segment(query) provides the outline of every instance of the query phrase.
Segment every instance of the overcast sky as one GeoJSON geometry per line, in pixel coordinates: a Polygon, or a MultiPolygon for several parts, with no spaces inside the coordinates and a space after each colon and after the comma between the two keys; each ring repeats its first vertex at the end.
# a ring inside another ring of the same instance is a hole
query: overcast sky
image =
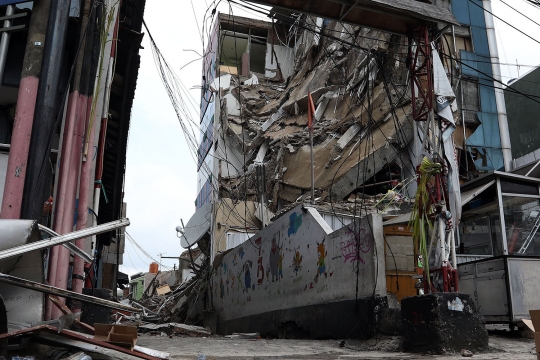
{"type": "MultiPolygon", "coordinates": [[[[128,216],[132,222],[127,231],[153,258],[159,260],[159,254],[177,257],[182,251],[175,229],[183,218],[185,224],[194,212],[195,207],[197,171],[196,166],[181,129],[178,120],[156,70],[147,34],[140,49],[141,61],[132,115],[127,156],[125,195],[128,216]]],[[[196,60],[203,50],[199,31],[202,25],[209,0],[164,0],[146,2],[145,20],[158,46],[170,65],[188,88],[200,86],[202,61],[198,60],[186,66],[191,61],[196,60]]],[[[516,61],[520,64],[519,76],[532,69],[529,65],[540,65],[540,44],[530,39],[495,18],[499,49],[500,62],[513,65],[501,65],[504,83],[518,76],[516,61]]],[[[508,7],[499,0],[492,0],[493,13],[540,41],[540,27],[508,7]]],[[[122,271],[131,274],[141,271],[148,271],[148,263],[153,262],[127,240],[122,271]]],[[[540,24],[540,10],[530,5],[524,0],[504,0],[509,4],[540,24]]],[[[233,6],[232,10],[235,15],[264,19],[262,15],[245,11],[233,6]]],[[[229,13],[229,6],[225,2],[217,8],[221,13],[229,13]]],[[[196,89],[190,91],[198,103],[200,97],[200,90],[196,89]]],[[[172,267],[177,261],[164,259],[162,264],[172,267]]]]}

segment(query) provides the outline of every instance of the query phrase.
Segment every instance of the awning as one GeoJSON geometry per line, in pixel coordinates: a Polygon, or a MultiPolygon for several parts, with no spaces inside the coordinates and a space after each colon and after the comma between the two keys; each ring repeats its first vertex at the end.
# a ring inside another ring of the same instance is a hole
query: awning
{"type": "Polygon", "coordinates": [[[184,248],[188,248],[194,245],[204,237],[210,228],[210,222],[212,211],[212,203],[207,203],[200,207],[194,214],[187,223],[184,228],[183,233],[181,237],[181,246],[184,248]]]}
{"type": "Polygon", "coordinates": [[[463,206],[475,198],[475,197],[479,195],[488,188],[495,183],[495,180],[491,180],[491,181],[485,184],[479,186],[475,188],[462,192],[461,195],[462,206],[463,206]]]}
{"type": "MultiPolygon", "coordinates": [[[[463,206],[472,200],[479,195],[488,188],[495,183],[495,180],[491,180],[491,181],[487,183],[472,189],[466,191],[461,193],[461,197],[462,205],[463,206]]],[[[398,216],[387,221],[383,222],[383,226],[399,224],[407,223],[410,221],[411,213],[403,214],[398,216]]]]}

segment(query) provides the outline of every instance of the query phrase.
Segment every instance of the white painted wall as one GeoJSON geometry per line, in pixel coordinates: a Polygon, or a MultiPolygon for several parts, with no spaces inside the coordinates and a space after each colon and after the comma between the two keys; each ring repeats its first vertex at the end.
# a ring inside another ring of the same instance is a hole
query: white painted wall
{"type": "Polygon", "coordinates": [[[277,72],[278,64],[279,63],[284,79],[286,79],[293,74],[294,66],[294,49],[279,45],[274,45],[275,55],[272,62],[272,44],[267,43],[266,62],[266,68],[265,75],[268,79],[277,76],[277,72]],[[277,61],[275,60],[277,55],[277,61]]]}
{"type": "Polygon", "coordinates": [[[218,312],[219,322],[275,310],[286,309],[335,301],[355,299],[356,279],[354,268],[358,260],[359,272],[359,297],[371,297],[374,292],[382,296],[386,296],[386,286],[384,266],[384,253],[381,216],[375,215],[364,217],[356,229],[361,242],[356,243],[352,225],[333,232],[320,216],[314,216],[299,205],[281,217],[247,241],[233,249],[225,255],[213,274],[212,285],[214,307],[218,312]],[[355,260],[356,244],[360,246],[360,259],[355,260]]]}
{"type": "MultiPolygon", "coordinates": [[[[243,164],[244,155],[239,151],[236,148],[226,136],[224,140],[223,137],[220,137],[215,157],[220,160],[221,165],[220,166],[221,177],[225,178],[237,176],[239,171],[241,171],[243,164]]],[[[246,155],[246,162],[248,158],[246,155]]]]}
{"type": "Polygon", "coordinates": [[[240,245],[246,241],[254,235],[256,235],[254,233],[236,232],[227,232],[226,237],[226,249],[228,250],[232,248],[236,247],[240,245]]]}

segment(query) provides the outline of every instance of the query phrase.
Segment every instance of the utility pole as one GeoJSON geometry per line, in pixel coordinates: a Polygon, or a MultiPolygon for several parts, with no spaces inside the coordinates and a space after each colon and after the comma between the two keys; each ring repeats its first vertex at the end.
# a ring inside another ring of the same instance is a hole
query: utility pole
{"type": "Polygon", "coordinates": [[[310,93],[308,93],[308,124],[310,135],[310,146],[311,168],[311,199],[310,203],[315,205],[314,188],[315,177],[314,174],[314,160],[313,137],[313,132],[314,124],[315,110],[313,100],[310,93]]]}
{"type": "Polygon", "coordinates": [[[45,198],[45,192],[46,184],[44,180],[49,168],[48,159],[50,152],[50,141],[55,129],[56,118],[58,113],[57,102],[62,61],[68,24],[70,0],[51,0],[49,19],[47,27],[47,33],[43,55],[43,62],[41,78],[39,84],[28,158],[28,171],[25,180],[21,217],[25,219],[36,219],[40,216],[45,198]]]}
{"type": "MultiPolygon", "coordinates": [[[[70,0],[51,0],[50,10],[43,59],[42,73],[39,85],[33,126],[28,157],[28,171],[25,179],[21,217],[25,219],[35,219],[39,218],[46,195],[46,175],[49,171],[50,141],[54,132],[59,109],[57,108],[62,59],[63,57],[69,16],[70,0]]],[[[55,273],[57,262],[51,260],[49,268],[50,274],[55,273]]],[[[47,315],[51,316],[52,305],[49,301],[47,315]]],[[[65,284],[63,288],[67,288],[67,268],[65,278],[65,284]]],[[[51,251],[53,256],[58,246],[51,251]]],[[[69,263],[69,250],[67,259],[69,263]]]]}
{"type": "MultiPolygon", "coordinates": [[[[4,20],[3,31],[1,36],[0,45],[0,84],[3,79],[3,77],[7,55],[10,37],[10,33],[9,29],[11,26],[11,19],[4,20]]],[[[14,12],[14,5],[8,5],[6,9],[5,17],[11,17],[14,12]]]]}
{"type": "Polygon", "coordinates": [[[3,197],[0,214],[2,219],[21,219],[21,213],[23,197],[23,192],[27,170],[29,148],[38,91],[39,80],[42,67],[42,61],[50,9],[51,0],[34,1],[30,22],[22,70],[11,140],[3,197]]]}

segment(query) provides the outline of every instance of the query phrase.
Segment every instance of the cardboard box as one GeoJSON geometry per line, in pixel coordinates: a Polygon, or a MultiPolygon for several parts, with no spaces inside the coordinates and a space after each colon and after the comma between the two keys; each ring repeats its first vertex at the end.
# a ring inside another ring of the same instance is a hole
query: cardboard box
{"type": "Polygon", "coordinates": [[[527,319],[522,319],[525,325],[529,327],[534,333],[534,335],[536,350],[537,359],[540,360],[540,310],[531,310],[529,311],[531,319],[529,322],[527,319]]]}
{"type": "Polygon", "coordinates": [[[158,295],[163,295],[171,292],[170,286],[166,284],[166,285],[161,286],[156,289],[158,295]]]}
{"type": "Polygon", "coordinates": [[[113,324],[94,324],[95,332],[94,339],[132,350],[135,346],[137,339],[137,327],[133,326],[128,326],[113,324]]]}

